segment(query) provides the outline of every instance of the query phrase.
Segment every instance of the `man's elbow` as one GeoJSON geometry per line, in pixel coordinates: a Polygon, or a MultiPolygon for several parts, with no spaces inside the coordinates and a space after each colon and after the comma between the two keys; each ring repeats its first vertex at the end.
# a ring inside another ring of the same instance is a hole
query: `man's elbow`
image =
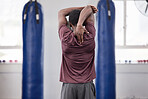
{"type": "Polygon", "coordinates": [[[62,15],[63,14],[63,10],[59,10],[58,13],[58,15],[62,15]]]}
{"type": "Polygon", "coordinates": [[[61,10],[59,10],[58,15],[61,16],[66,16],[67,14],[66,15],[67,12],[63,9],[61,10]]]}

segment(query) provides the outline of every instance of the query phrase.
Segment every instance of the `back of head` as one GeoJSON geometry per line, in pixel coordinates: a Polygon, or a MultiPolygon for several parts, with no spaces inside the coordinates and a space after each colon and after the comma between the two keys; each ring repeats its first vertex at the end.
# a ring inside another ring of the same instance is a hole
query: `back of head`
{"type": "Polygon", "coordinates": [[[79,17],[81,10],[74,10],[70,12],[69,15],[69,21],[72,25],[76,26],[78,22],[79,18],[79,17]]]}

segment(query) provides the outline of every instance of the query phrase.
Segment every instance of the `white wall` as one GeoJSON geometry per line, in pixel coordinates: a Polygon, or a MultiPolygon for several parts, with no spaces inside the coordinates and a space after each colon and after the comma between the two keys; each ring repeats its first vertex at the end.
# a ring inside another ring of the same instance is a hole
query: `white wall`
{"type": "Polygon", "coordinates": [[[0,99],[21,99],[22,89],[22,64],[20,63],[0,63],[0,99]]]}
{"type": "MultiPolygon", "coordinates": [[[[148,99],[148,64],[118,64],[116,67],[116,89],[117,99],[148,99]]],[[[0,64],[0,99],[21,99],[22,89],[22,64],[18,63],[11,64],[9,63],[3,63],[5,64],[0,64]]],[[[49,80],[50,79],[52,75],[49,76],[49,79],[47,74],[46,76],[45,74],[46,79],[44,80],[46,81],[44,87],[45,87],[45,95],[44,99],[60,99],[60,84],[58,81],[58,75],[54,78],[56,82],[54,83],[52,80],[54,79],[49,80]],[[48,83],[49,81],[51,83],[48,83]],[[47,81],[48,80],[48,82],[47,81]]]]}
{"type": "Polygon", "coordinates": [[[148,99],[148,64],[118,64],[116,67],[116,91],[117,99],[148,99]]]}
{"type": "Polygon", "coordinates": [[[45,59],[44,62],[44,99],[60,99],[61,84],[59,81],[60,70],[61,62],[61,48],[60,41],[58,35],[58,20],[57,15],[59,10],[63,8],[79,6],[85,6],[88,4],[97,4],[97,0],[51,0],[41,0],[39,1],[42,5],[44,14],[44,28],[45,32],[44,44],[45,48],[44,53],[45,53],[44,58],[45,59]]]}

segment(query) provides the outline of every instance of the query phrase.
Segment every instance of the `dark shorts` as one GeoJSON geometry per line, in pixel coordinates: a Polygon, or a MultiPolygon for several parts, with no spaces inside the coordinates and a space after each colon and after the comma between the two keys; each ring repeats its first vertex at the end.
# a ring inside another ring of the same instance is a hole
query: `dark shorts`
{"type": "Polygon", "coordinates": [[[81,83],[77,84],[69,83],[63,83],[61,93],[61,99],[96,99],[96,95],[94,83],[92,82],[88,82],[90,83],[81,83]]]}

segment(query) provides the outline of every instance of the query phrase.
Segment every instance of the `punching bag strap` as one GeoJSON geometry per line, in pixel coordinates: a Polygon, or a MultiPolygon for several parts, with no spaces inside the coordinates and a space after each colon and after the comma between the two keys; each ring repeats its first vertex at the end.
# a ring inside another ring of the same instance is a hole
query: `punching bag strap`
{"type": "MultiPolygon", "coordinates": [[[[37,0],[35,0],[35,12],[37,24],[39,24],[39,13],[38,9],[37,0]]],[[[23,18],[23,23],[25,24],[26,19],[27,15],[28,7],[31,2],[32,4],[32,0],[31,0],[26,4],[25,11],[23,18]]]]}
{"type": "Polygon", "coordinates": [[[108,13],[108,17],[110,21],[111,19],[111,12],[110,7],[109,0],[107,0],[108,13]]]}
{"type": "MultiPolygon", "coordinates": [[[[23,19],[23,20],[24,25],[26,20],[28,8],[30,2],[29,1],[26,5],[24,14],[23,19]]],[[[32,1],[33,0],[31,0],[31,1],[32,1]]]]}
{"type": "Polygon", "coordinates": [[[38,25],[39,23],[39,13],[38,9],[37,0],[35,0],[35,7],[36,19],[38,25]]]}

